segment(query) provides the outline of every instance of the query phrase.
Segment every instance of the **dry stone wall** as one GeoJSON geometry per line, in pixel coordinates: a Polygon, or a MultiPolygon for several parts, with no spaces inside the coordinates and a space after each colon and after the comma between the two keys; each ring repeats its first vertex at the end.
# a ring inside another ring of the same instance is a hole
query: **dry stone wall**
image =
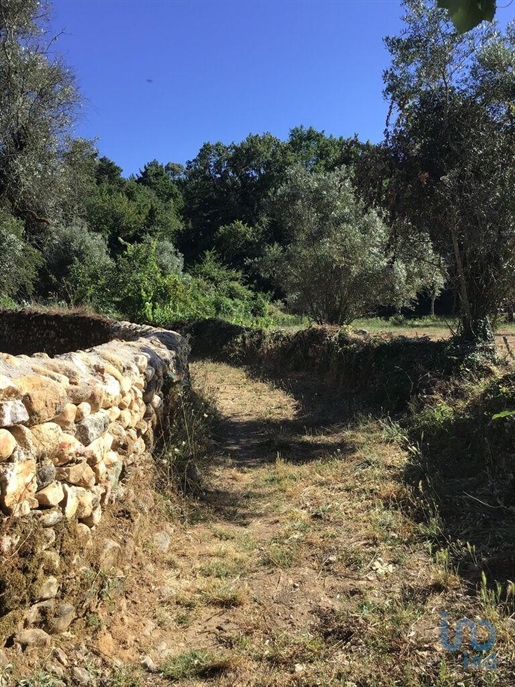
{"type": "Polygon", "coordinates": [[[77,520],[91,529],[101,520],[103,508],[115,498],[122,470],[152,447],[167,392],[177,385],[185,383],[188,377],[186,341],[175,332],[87,317],[75,317],[76,329],[71,336],[64,321],[59,331],[60,318],[39,313],[18,314],[0,313],[0,337],[4,344],[11,342],[10,350],[19,350],[30,332],[26,327],[27,320],[32,321],[34,336],[29,339],[30,347],[40,345],[52,353],[74,343],[83,334],[87,341],[88,327],[93,339],[103,338],[106,342],[89,349],[61,353],[52,357],[46,352],[16,355],[0,352],[0,507],[5,515],[37,518],[44,527],[52,527],[63,519],[77,520]],[[16,338],[16,322],[23,322],[23,336],[16,338]]]}

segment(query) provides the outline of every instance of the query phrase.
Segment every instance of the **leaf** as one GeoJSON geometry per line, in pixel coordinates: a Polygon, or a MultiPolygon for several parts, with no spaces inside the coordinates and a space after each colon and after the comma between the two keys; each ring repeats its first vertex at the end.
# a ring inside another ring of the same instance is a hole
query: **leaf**
{"type": "Polygon", "coordinates": [[[439,7],[447,9],[451,20],[459,33],[464,33],[472,29],[484,20],[491,21],[494,19],[496,8],[496,0],[438,0],[437,4],[439,7]]]}
{"type": "Polygon", "coordinates": [[[515,415],[515,410],[505,410],[492,416],[492,419],[497,419],[515,415]]]}

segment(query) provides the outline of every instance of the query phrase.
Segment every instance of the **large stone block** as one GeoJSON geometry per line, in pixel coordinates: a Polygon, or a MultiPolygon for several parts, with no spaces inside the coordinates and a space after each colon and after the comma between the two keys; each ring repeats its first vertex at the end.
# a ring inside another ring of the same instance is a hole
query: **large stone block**
{"type": "Polygon", "coordinates": [[[21,400],[0,401],[0,427],[10,427],[25,422],[29,421],[29,414],[24,404],[21,400]]]}
{"type": "Polygon", "coordinates": [[[102,435],[107,429],[109,425],[109,414],[105,411],[99,411],[87,417],[76,425],[76,435],[77,439],[87,446],[102,435]]]}
{"type": "Polygon", "coordinates": [[[29,415],[28,421],[29,425],[40,424],[51,420],[61,413],[67,400],[66,390],[56,382],[48,378],[32,374],[34,375],[24,375],[14,380],[22,394],[22,401],[29,415]]]}
{"type": "Polygon", "coordinates": [[[11,456],[17,445],[17,443],[13,435],[9,430],[5,429],[0,429],[0,461],[3,461],[7,459],[11,456]]]}
{"type": "Polygon", "coordinates": [[[20,460],[13,463],[0,465],[1,506],[3,510],[9,513],[13,512],[17,505],[24,501],[36,491],[36,461],[30,458],[25,460],[20,460]]]}
{"type": "Polygon", "coordinates": [[[68,484],[75,485],[80,487],[89,488],[93,487],[95,483],[95,475],[91,467],[86,462],[82,462],[77,464],[58,468],[56,475],[57,479],[67,482],[68,484]]]}

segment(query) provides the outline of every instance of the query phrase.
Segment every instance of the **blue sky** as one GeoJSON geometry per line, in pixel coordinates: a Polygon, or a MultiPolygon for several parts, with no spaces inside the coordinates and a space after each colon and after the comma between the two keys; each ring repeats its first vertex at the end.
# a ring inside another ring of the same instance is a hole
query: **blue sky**
{"type": "Polygon", "coordinates": [[[155,158],[164,163],[171,161],[183,163],[195,156],[203,143],[242,141],[248,134],[269,132],[284,140],[293,126],[312,126],[329,134],[351,136],[356,132],[362,140],[378,141],[383,133],[387,107],[382,97],[382,72],[390,62],[381,37],[400,32],[401,0],[53,0],[53,31],[66,30],[57,47],[76,74],[80,90],[85,99],[84,116],[75,134],[96,139],[101,155],[106,155],[122,167],[126,175],[137,172],[145,163],[155,158]]]}

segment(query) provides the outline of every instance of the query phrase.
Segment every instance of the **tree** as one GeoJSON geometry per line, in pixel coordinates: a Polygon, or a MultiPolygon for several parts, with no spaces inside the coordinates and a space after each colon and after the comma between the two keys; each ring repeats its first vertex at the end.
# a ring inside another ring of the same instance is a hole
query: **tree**
{"type": "Polygon", "coordinates": [[[493,21],[496,11],[496,0],[438,0],[438,6],[448,10],[449,16],[457,30],[462,33],[472,30],[474,28],[484,20],[493,21]]]}
{"type": "Polygon", "coordinates": [[[390,181],[386,192],[391,218],[401,234],[405,229],[428,233],[436,249],[443,258],[460,306],[460,334],[463,339],[475,344],[492,340],[490,317],[495,314],[500,302],[512,288],[515,265],[515,198],[512,190],[515,182],[515,156],[512,100],[515,89],[515,77],[513,72],[515,33],[512,28],[503,36],[486,28],[461,37],[449,26],[445,14],[425,0],[404,0],[406,28],[400,37],[385,39],[393,58],[392,67],[385,74],[385,93],[391,100],[393,114],[386,146],[390,159],[390,181]]]}
{"type": "Polygon", "coordinates": [[[64,189],[60,184],[66,163],[65,157],[69,146],[69,132],[78,112],[79,98],[73,74],[54,52],[55,38],[48,33],[49,3],[44,0],[3,0],[0,4],[0,205],[24,222],[29,236],[35,235],[61,216],[64,189]]]}
{"type": "Polygon", "coordinates": [[[365,210],[362,202],[356,199],[349,177],[344,168],[328,173],[309,173],[304,167],[298,166],[290,169],[286,182],[275,194],[274,203],[284,225],[290,243],[285,247],[277,245],[269,249],[265,261],[268,269],[285,291],[289,305],[295,311],[308,314],[318,323],[347,324],[357,317],[370,313],[380,305],[394,304],[399,308],[409,302],[425,284],[423,273],[390,249],[389,230],[374,210],[365,210]]]}

